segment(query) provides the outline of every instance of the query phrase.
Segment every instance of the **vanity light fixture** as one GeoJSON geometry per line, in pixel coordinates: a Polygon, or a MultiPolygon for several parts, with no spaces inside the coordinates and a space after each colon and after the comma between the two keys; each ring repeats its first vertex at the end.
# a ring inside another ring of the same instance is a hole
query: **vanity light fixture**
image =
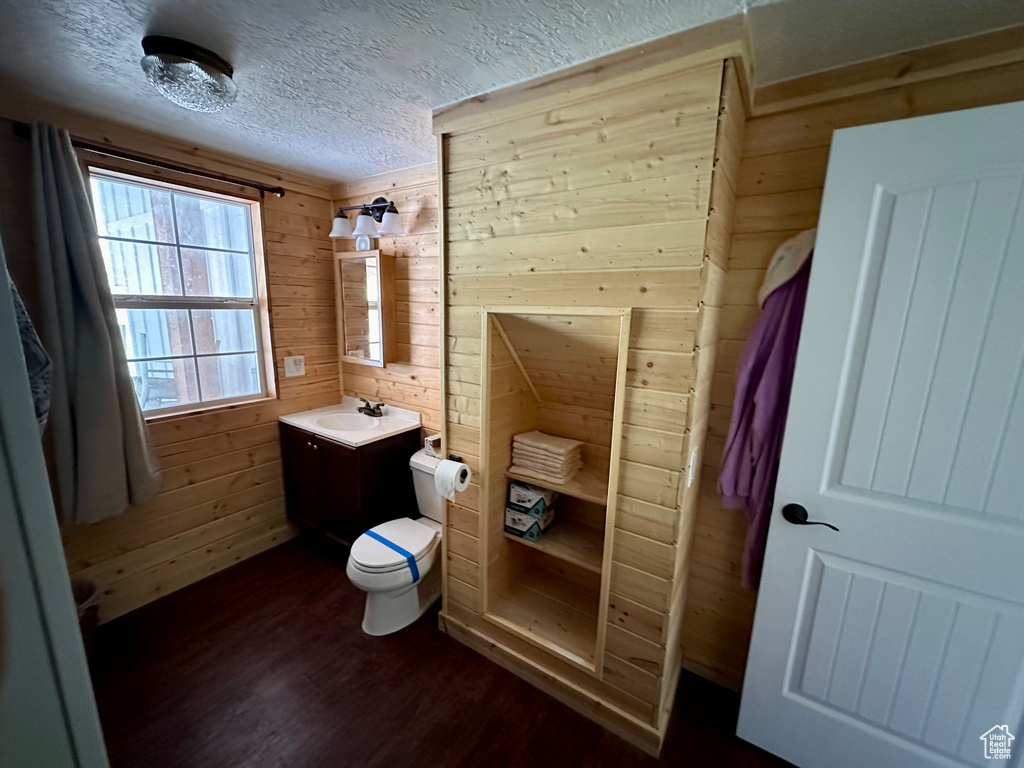
{"type": "Polygon", "coordinates": [[[362,236],[368,236],[373,237],[377,235],[377,228],[374,222],[376,217],[367,206],[363,206],[356,219],[356,225],[353,231],[353,235],[357,237],[362,236]]]}
{"type": "Polygon", "coordinates": [[[329,237],[333,239],[349,239],[353,237],[353,232],[351,224],[348,218],[340,209],[333,220],[333,225],[329,237]]]}
{"type": "Polygon", "coordinates": [[[383,214],[381,225],[378,231],[378,236],[405,236],[406,234],[396,207],[391,201],[383,214]]]}
{"type": "Polygon", "coordinates": [[[378,237],[397,237],[407,235],[394,202],[378,196],[372,203],[339,208],[333,221],[332,229],[329,236],[336,239],[357,239],[357,250],[371,250],[370,239],[378,237]],[[359,209],[354,229],[345,212],[359,209]],[[380,223],[380,228],[376,226],[375,222],[380,223]]]}

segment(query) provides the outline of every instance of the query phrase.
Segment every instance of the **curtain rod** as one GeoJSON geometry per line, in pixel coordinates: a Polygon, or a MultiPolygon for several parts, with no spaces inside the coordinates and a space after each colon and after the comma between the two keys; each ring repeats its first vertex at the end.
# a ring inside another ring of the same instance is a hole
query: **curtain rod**
{"type": "MultiPolygon", "coordinates": [[[[259,190],[261,198],[268,192],[279,198],[283,197],[286,191],[283,187],[265,185],[260,183],[223,174],[205,171],[186,166],[180,165],[86,141],[72,136],[71,142],[74,147],[105,156],[132,161],[171,171],[259,190]]],[[[24,122],[13,122],[14,135],[22,139],[29,139],[31,135],[31,126],[24,122]]]]}

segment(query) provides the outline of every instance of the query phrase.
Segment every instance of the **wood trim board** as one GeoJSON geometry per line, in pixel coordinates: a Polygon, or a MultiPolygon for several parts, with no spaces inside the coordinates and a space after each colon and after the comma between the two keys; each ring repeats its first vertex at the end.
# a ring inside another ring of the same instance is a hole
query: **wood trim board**
{"type": "Polygon", "coordinates": [[[871,92],[988,68],[1024,61],[1024,24],[921,48],[761,86],[754,91],[750,116],[755,117],[801,108],[820,103],[844,99],[871,92]]]}
{"type": "Polygon", "coordinates": [[[665,65],[680,70],[743,54],[745,49],[745,15],[739,14],[663,37],[517,84],[502,88],[437,108],[433,112],[433,125],[435,134],[463,132],[499,121],[502,110],[532,102],[543,106],[545,98],[565,99],[565,94],[605,87],[618,78],[628,80],[643,69],[665,65]]]}

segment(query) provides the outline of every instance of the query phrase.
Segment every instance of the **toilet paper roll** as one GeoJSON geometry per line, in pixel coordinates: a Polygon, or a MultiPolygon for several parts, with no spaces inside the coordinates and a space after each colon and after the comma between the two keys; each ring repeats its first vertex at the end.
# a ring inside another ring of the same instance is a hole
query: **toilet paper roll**
{"type": "Polygon", "coordinates": [[[435,486],[438,493],[448,500],[454,500],[455,493],[464,491],[468,487],[471,477],[471,470],[466,464],[449,460],[441,460],[435,471],[435,486]]]}

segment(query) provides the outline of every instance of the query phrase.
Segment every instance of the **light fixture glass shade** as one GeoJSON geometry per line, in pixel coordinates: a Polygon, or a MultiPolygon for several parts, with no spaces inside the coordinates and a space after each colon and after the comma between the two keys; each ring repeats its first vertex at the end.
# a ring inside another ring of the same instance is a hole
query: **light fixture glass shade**
{"type": "Polygon", "coordinates": [[[336,239],[342,238],[347,239],[353,237],[351,224],[348,218],[343,211],[339,211],[333,221],[333,225],[329,237],[336,239]]]}
{"type": "Polygon", "coordinates": [[[211,51],[181,40],[157,36],[147,36],[142,42],[145,55],[140,63],[148,79],[163,96],[178,105],[194,111],[210,113],[220,111],[234,102],[238,90],[232,79],[233,69],[226,61],[211,51]]]}
{"type": "Polygon", "coordinates": [[[404,228],[397,210],[392,203],[385,210],[381,225],[378,231],[378,236],[405,236],[406,232],[404,228]]]}
{"type": "Polygon", "coordinates": [[[374,219],[368,207],[362,207],[356,220],[356,225],[352,232],[353,236],[362,236],[377,237],[377,231],[374,219]]]}

